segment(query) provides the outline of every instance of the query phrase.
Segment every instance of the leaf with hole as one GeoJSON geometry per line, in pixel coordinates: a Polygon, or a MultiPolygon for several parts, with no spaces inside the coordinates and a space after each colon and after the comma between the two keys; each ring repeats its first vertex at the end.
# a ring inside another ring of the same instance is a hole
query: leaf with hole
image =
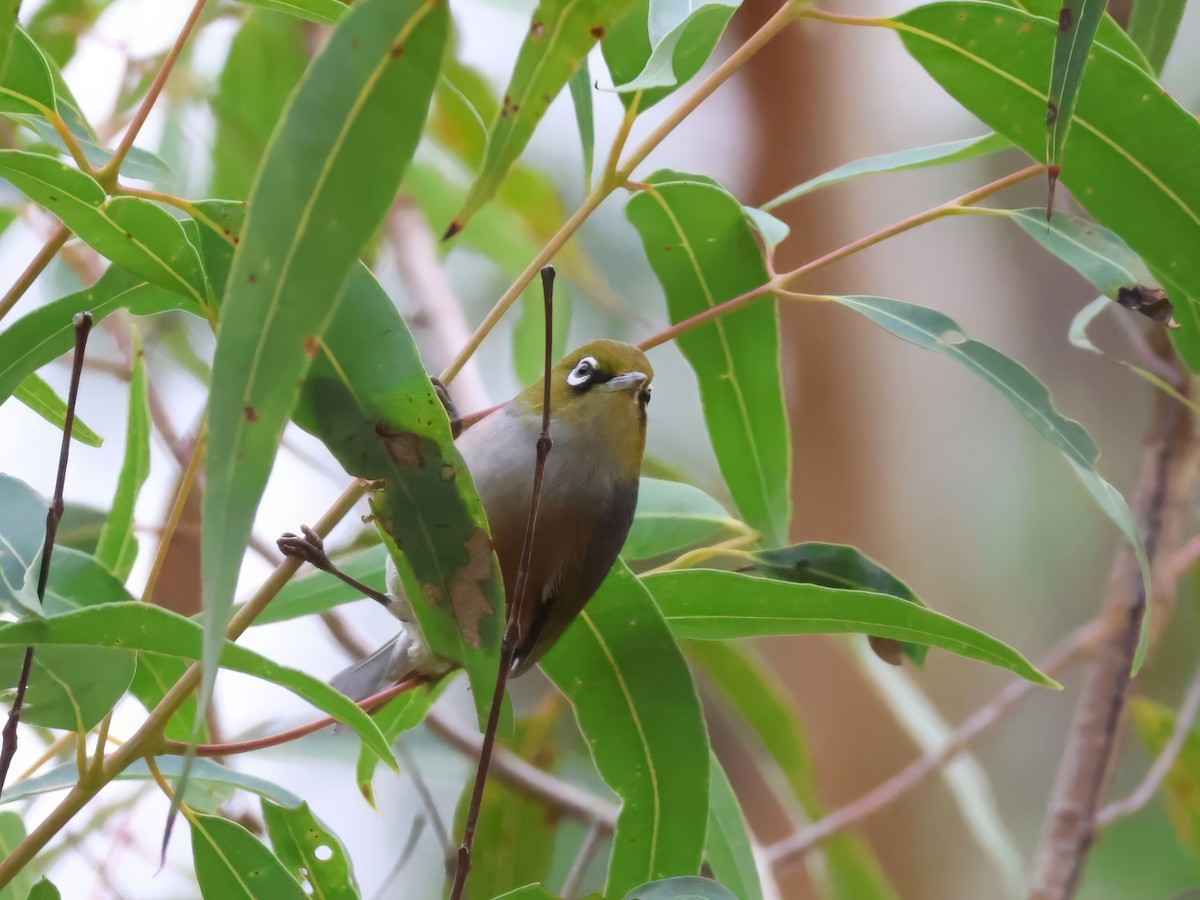
{"type": "MultiPolygon", "coordinates": [[[[708,428],[720,467],[735,502],[745,521],[773,545],[785,542],[791,518],[791,449],[781,381],[779,324],[774,300],[767,299],[679,337],[677,344],[696,372],[708,428]]],[[[762,253],[741,205],[715,181],[699,176],[662,170],[649,178],[647,186],[628,201],[627,214],[641,236],[645,252],[664,289],[672,323],[679,322],[765,284],[770,279],[762,253]]]]}
{"type": "MultiPolygon", "coordinates": [[[[1079,91],[1073,124],[1066,138],[1061,182],[1096,220],[1117,232],[1146,263],[1175,302],[1182,327],[1172,334],[1178,348],[1193,369],[1200,367],[1200,253],[1200,168],[1186,164],[1200,144],[1200,123],[1163,90],[1149,73],[1103,43],[1104,31],[1092,46],[1086,78],[1079,91]]],[[[1045,157],[1045,114],[1056,23],[1013,9],[1001,9],[981,3],[945,2],[920,7],[891,20],[910,54],[961,104],[1037,160],[1045,157]]]]}
{"type": "MultiPolygon", "coordinates": [[[[13,396],[48,422],[56,426],[61,430],[65,427],[67,407],[66,402],[43,379],[31,372],[16,387],[13,396]]],[[[103,445],[103,439],[80,419],[76,413],[72,430],[72,439],[88,446],[97,447],[103,445]]]]}
{"type": "Polygon", "coordinates": [[[644,880],[698,871],[705,842],[709,776],[708,739],[700,704],[684,658],[649,593],[624,564],[619,561],[594,597],[542,661],[543,669],[570,701],[599,773],[623,801],[614,836],[604,896],[620,896],[644,880]]]}
{"type": "Polygon", "coordinates": [[[704,543],[710,543],[745,532],[745,526],[727,513],[720,503],[696,487],[683,483],[643,477],[640,481],[637,506],[633,523],[622,551],[624,558],[638,560],[661,556],[704,543]]]}
{"type": "Polygon", "coordinates": [[[341,21],[321,54],[313,61],[272,137],[255,182],[221,306],[221,321],[213,367],[202,535],[202,565],[205,618],[205,676],[200,692],[202,706],[207,703],[251,526],[287,422],[297,402],[305,376],[340,301],[347,275],[388,209],[418,141],[444,51],[449,13],[446,5],[430,0],[363,0],[341,21]]]}
{"type": "Polygon", "coordinates": [[[241,825],[221,817],[193,814],[188,816],[192,837],[192,849],[197,879],[203,900],[256,900],[267,897],[277,900],[307,900],[307,896],[299,884],[288,872],[276,856],[241,825]]]}
{"type": "MultiPolygon", "coordinates": [[[[1054,406],[1048,389],[1028,369],[986,344],[966,338],[954,320],[935,310],[888,298],[861,296],[845,296],[830,298],[858,312],[898,337],[925,349],[935,351],[959,363],[988,383],[1024,417],[1044,439],[1061,452],[1102,511],[1119,529],[1132,546],[1139,561],[1149,603],[1151,584],[1145,551],[1130,509],[1121,494],[1098,474],[1095,466],[1101,453],[1087,431],[1077,422],[1061,415],[1054,406]]],[[[1149,633],[1144,620],[1135,669],[1140,667],[1149,633]]]]}
{"type": "Polygon", "coordinates": [[[353,873],[348,853],[339,839],[313,813],[306,802],[291,808],[276,805],[264,799],[262,804],[263,816],[276,856],[290,874],[304,885],[305,881],[312,889],[305,892],[317,900],[356,900],[359,896],[359,889],[353,873]]]}
{"type": "Polygon", "coordinates": [[[927,644],[1008,670],[1038,685],[1058,688],[1056,683],[1033,667],[1021,654],[995,638],[944,615],[885,594],[785,582],[714,570],[690,570],[647,575],[643,579],[676,637],[716,640],[775,635],[861,633],[927,644]]]}

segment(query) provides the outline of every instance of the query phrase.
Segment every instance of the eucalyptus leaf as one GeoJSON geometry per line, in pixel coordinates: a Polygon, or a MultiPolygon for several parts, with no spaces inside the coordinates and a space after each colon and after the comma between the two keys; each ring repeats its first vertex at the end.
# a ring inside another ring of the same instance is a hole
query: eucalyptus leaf
{"type": "MultiPolygon", "coordinates": [[[[1046,162],[1049,172],[1052,201],[1054,184],[1064,160],[1064,151],[1090,50],[1107,4],[1107,0],[1063,0],[1058,16],[1047,101],[1047,145],[1046,162]]],[[[1048,219],[1052,210],[1048,201],[1046,213],[1048,219]]]]}
{"type": "Polygon", "coordinates": [[[1144,52],[1155,74],[1161,74],[1169,52],[1174,42],[1186,5],[1187,0],[1135,0],[1129,18],[1128,31],[1130,36],[1144,52]]]}
{"type": "Polygon", "coordinates": [[[648,883],[632,890],[625,896],[625,900],[740,900],[728,888],[713,880],[696,876],[680,876],[648,883]]]}
{"type": "Polygon", "coordinates": [[[263,816],[276,856],[290,874],[299,881],[308,883],[312,888],[307,893],[316,900],[356,900],[360,895],[347,851],[341,841],[315,816],[306,802],[291,808],[274,804],[265,799],[262,803],[263,816]]]}
{"type": "MultiPolygon", "coordinates": [[[[21,721],[27,724],[76,732],[84,732],[96,726],[124,695],[132,680],[136,663],[134,654],[120,650],[91,647],[39,647],[34,655],[27,688],[21,710],[21,721]]],[[[17,687],[26,653],[26,646],[0,646],[0,688],[9,704],[17,687]]]]}
{"type": "MultiPolygon", "coordinates": [[[[16,387],[13,396],[44,419],[61,429],[65,427],[67,404],[43,379],[31,372],[16,387]]],[[[103,444],[103,439],[80,419],[77,413],[73,422],[72,439],[87,446],[98,447],[103,444]]]]}
{"type": "MultiPolygon", "coordinates": [[[[0,817],[0,857],[8,857],[26,836],[26,831],[21,816],[13,812],[1,812],[0,817]]],[[[0,900],[27,900],[28,893],[33,885],[33,874],[28,867],[22,867],[7,886],[0,890],[0,900]]],[[[12,786],[3,793],[3,801],[8,801],[12,786]]]]}
{"type": "Polygon", "coordinates": [[[307,895],[271,851],[241,825],[223,818],[192,813],[188,816],[192,837],[192,849],[197,879],[203,900],[259,900],[268,896],[274,900],[306,900],[307,895]]]}
{"type": "Polygon", "coordinates": [[[736,795],[722,766],[714,754],[710,761],[710,774],[708,828],[706,856],[714,876],[731,889],[739,900],[763,900],[763,892],[753,853],[753,839],[736,795]]]}
{"type": "Polygon", "coordinates": [[[644,477],[640,481],[637,507],[633,523],[622,551],[624,558],[637,560],[657,557],[703,543],[710,543],[719,538],[729,537],[744,531],[744,526],[729,515],[720,503],[699,489],[688,484],[644,477]]]}

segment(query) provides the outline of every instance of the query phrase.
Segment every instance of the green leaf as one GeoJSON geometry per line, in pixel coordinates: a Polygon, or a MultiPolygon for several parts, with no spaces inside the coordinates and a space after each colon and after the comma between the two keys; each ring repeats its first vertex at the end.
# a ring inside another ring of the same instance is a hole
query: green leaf
{"type": "MultiPolygon", "coordinates": [[[[161,654],[194,661],[200,659],[203,631],[197,623],[162,608],[142,603],[112,603],[82,609],[47,619],[21,621],[0,626],[0,647],[35,645],[39,647],[53,647],[79,650],[99,647],[161,654]]],[[[282,666],[239,645],[226,641],[219,662],[222,667],[250,674],[286,688],[356,731],[367,745],[391,766],[395,764],[390,748],[376,725],[359,707],[325,683],[297,670],[282,666]]]]}
{"type": "Polygon", "coordinates": [[[264,800],[262,804],[264,820],[277,857],[292,876],[311,885],[311,890],[305,892],[316,900],[351,900],[359,897],[359,889],[353,873],[348,853],[340,841],[312,812],[306,802],[294,808],[281,807],[264,800]]]}
{"type": "Polygon", "coordinates": [[[120,581],[93,556],[81,551],[56,543],[46,589],[44,611],[47,616],[63,615],[81,608],[107,603],[132,602],[134,598],[120,581]]]}
{"type": "MultiPolygon", "coordinates": [[[[430,710],[453,680],[456,673],[450,672],[433,685],[422,685],[403,694],[389,702],[381,709],[373,713],[373,718],[392,747],[400,735],[422,723],[430,710]]],[[[356,769],[356,780],[360,791],[371,806],[375,807],[373,780],[379,758],[361,748],[356,769]]]]}
{"type": "MultiPolygon", "coordinates": [[[[1163,780],[1159,790],[1169,818],[1181,842],[1193,854],[1200,854],[1200,806],[1196,799],[1200,794],[1200,732],[1189,729],[1184,745],[1163,780]]],[[[1149,753],[1156,758],[1162,754],[1176,727],[1176,713],[1168,707],[1144,697],[1135,696],[1130,699],[1130,710],[1135,728],[1149,753]]]]}
{"type": "Polygon", "coordinates": [[[1015,650],[995,638],[944,615],[885,594],[828,588],[817,585],[790,583],[713,570],[689,570],[644,576],[643,583],[651,592],[676,637],[715,640],[773,635],[862,633],[928,644],[1011,671],[1040,686],[1059,687],[1015,650]]]}
{"type": "Polygon", "coordinates": [[[198,882],[203,900],[233,900],[238,897],[253,900],[269,897],[273,900],[304,900],[307,896],[298,883],[271,852],[241,825],[219,817],[193,814],[188,816],[192,834],[192,849],[198,882]]]}
{"type": "MultiPolygon", "coordinates": [[[[252,10],[233,39],[211,105],[216,121],[216,133],[213,143],[213,171],[210,190],[214,196],[243,199],[249,194],[253,177],[264,154],[268,140],[284,109],[287,100],[303,73],[309,59],[304,42],[301,23],[297,19],[259,10],[252,10]]],[[[336,0],[328,0],[341,9],[346,9],[336,0]]]]}
{"type": "MultiPolygon", "coordinates": [[[[747,737],[772,761],[810,821],[819,821],[828,811],[820,798],[807,740],[793,704],[785,696],[783,687],[770,671],[769,666],[748,648],[731,642],[709,641],[685,641],[687,656],[699,665],[728,705],[748,727],[747,737]]],[[[856,834],[844,832],[831,837],[817,850],[824,853],[832,896],[841,900],[862,900],[897,897],[869,845],[856,834]]]]}
{"type": "MultiPolygon", "coordinates": [[[[61,429],[65,427],[67,407],[65,401],[42,379],[38,375],[31,373],[24,378],[15,389],[14,397],[47,421],[61,429]]],[[[72,430],[72,439],[88,446],[97,447],[103,445],[103,438],[86,425],[76,413],[72,430]]]]}
{"type": "Polygon", "coordinates": [[[738,799],[721,764],[713,753],[710,759],[710,774],[708,828],[706,855],[713,874],[721,883],[730,887],[739,900],[762,900],[763,893],[752,849],[752,838],[738,799]]]}
{"type": "MultiPolygon", "coordinates": [[[[190,664],[187,660],[153,653],[140,653],[138,657],[138,663],[130,691],[147,710],[151,711],[161,702],[172,687],[183,678],[190,664]]],[[[198,705],[195,693],[191,692],[168,721],[163,732],[167,738],[185,743],[192,740],[206,743],[209,739],[207,724],[203,724],[199,732],[194,732],[193,724],[197,721],[198,705]]]]}
{"type": "Polygon", "coordinates": [[[74,342],[73,316],[79,312],[90,311],[96,326],[116,309],[126,309],[135,316],[146,316],[180,309],[200,315],[200,307],[179,295],[147,283],[114,265],[90,288],[53,301],[27,314],[0,333],[0,402],[13,395],[28,376],[72,349],[74,342]]]}
{"type": "MultiPolygon", "coordinates": [[[[362,599],[362,594],[335,577],[319,570],[303,577],[291,580],[255,621],[256,626],[274,623],[323,612],[345,603],[362,599]]],[[[380,591],[385,591],[384,569],[387,550],[380,545],[334,559],[337,566],[348,575],[380,591]]],[[[304,413],[299,411],[298,415],[303,419],[304,413]]]]}
{"type": "MultiPolygon", "coordinates": [[[[1184,327],[1173,333],[1179,350],[1192,368],[1200,368],[1200,321],[1195,303],[1200,296],[1200,211],[1200,168],[1179,164],[1200,146],[1200,123],[1159,87],[1155,79],[1132,62],[1102,44],[1102,40],[1092,45],[1087,77],[1081,88],[1064,154],[1068,161],[1060,180],[1094,218],[1116,231],[1145,261],[1177,303],[1177,315],[1184,327]]],[[[961,104],[1035,158],[1044,157],[1043,121],[1056,23],[1018,11],[979,3],[948,2],[923,6],[892,20],[908,50],[961,104]]]]}
{"type": "MultiPolygon", "coordinates": [[[[696,372],[708,428],[720,467],[735,502],[745,521],[773,544],[785,543],[791,518],[791,462],[790,439],[781,383],[779,323],[774,300],[755,304],[680,337],[677,344],[696,372]]],[[[741,205],[718,184],[700,176],[664,171],[650,177],[647,189],[631,197],[626,213],[641,235],[646,254],[666,293],[671,321],[677,323],[766,283],[770,275],[741,205]]]]}
{"type": "Polygon", "coordinates": [[[447,237],[459,232],[479,209],[493,197],[513,164],[522,153],[550,104],[578,69],[599,37],[627,10],[633,0],[541,0],[533,14],[531,26],[520,51],[499,114],[491,126],[482,168],[464,203],[447,232],[447,237]]]}
{"type": "MultiPolygon", "coordinates": [[[[762,551],[751,554],[761,572],[768,577],[799,583],[807,583],[850,590],[864,590],[885,594],[924,607],[924,603],[903,583],[888,571],[853,547],[829,543],[811,542],[780,549],[762,551]]],[[[923,664],[927,653],[927,646],[905,642],[902,646],[905,655],[918,665],[923,664]]]]}
{"type": "Polygon", "coordinates": [[[36,595],[37,568],[40,562],[45,536],[45,528],[49,503],[30,486],[16,478],[0,473],[0,551],[0,606],[18,616],[30,613],[41,616],[41,608],[36,595]]]}
{"type": "MultiPolygon", "coordinates": [[[[88,647],[39,647],[35,653],[21,714],[22,723],[83,733],[97,725],[124,695],[132,680],[136,663],[133,654],[117,650],[88,647]]],[[[7,702],[11,702],[22,670],[26,646],[0,647],[0,690],[4,691],[7,702]]]]}
{"type": "Polygon", "coordinates": [[[17,25],[20,0],[0,0],[0,85],[4,84],[8,66],[13,35],[17,25]]]}
{"type": "MultiPolygon", "coordinates": [[[[21,816],[12,812],[2,812],[0,816],[0,857],[7,857],[26,836],[25,828],[21,816]]],[[[33,873],[29,871],[29,867],[22,867],[14,876],[13,880],[4,888],[0,890],[0,900],[24,900],[32,887],[33,873]]],[[[6,786],[2,800],[7,801],[11,792],[19,788],[19,784],[6,786]]]]}
{"type": "Polygon", "coordinates": [[[1135,0],[1129,19],[1128,30],[1129,35],[1146,55],[1154,74],[1161,74],[1170,49],[1174,42],[1187,0],[1135,0]]]}
{"type": "Polygon", "coordinates": [[[743,212],[768,247],[775,247],[788,237],[791,227],[765,210],[748,206],[743,206],[743,212]]]}
{"type": "MultiPolygon", "coordinates": [[[[1099,457],[1099,449],[1085,429],[1077,422],[1061,415],[1055,408],[1048,390],[1030,371],[986,344],[966,338],[954,320],[937,311],[893,299],[861,296],[830,298],[856,311],[897,336],[920,347],[938,352],[963,365],[999,392],[1035,429],[1039,434],[1061,452],[1106,516],[1121,530],[1137,555],[1147,596],[1147,611],[1151,586],[1145,551],[1130,509],[1119,492],[1100,476],[1095,467],[1099,457]]],[[[1134,671],[1140,667],[1149,633],[1145,618],[1134,671]]]]}
{"type": "MultiPolygon", "coordinates": [[[[1047,128],[1046,163],[1050,170],[1051,190],[1058,175],[1056,169],[1063,165],[1066,142],[1088,59],[1088,55],[1107,4],[1107,0],[1063,0],[1058,16],[1047,101],[1047,128]]],[[[1052,210],[1047,205],[1047,219],[1052,210]]]]}
{"type": "Polygon", "coordinates": [[[638,560],[661,556],[743,532],[745,527],[726,512],[720,503],[696,487],[683,483],[643,477],[640,481],[638,500],[634,521],[622,551],[624,558],[638,560]]]}
{"type": "Polygon", "coordinates": [[[340,0],[242,0],[245,4],[283,13],[311,22],[330,25],[336,24],[348,11],[348,5],[340,0]]]}
{"type": "Polygon", "coordinates": [[[866,175],[904,171],[950,164],[988,155],[1010,148],[1013,144],[1005,137],[994,132],[979,137],[913,148],[852,161],[806,181],[763,204],[762,209],[770,211],[820,188],[866,175]]]}
{"type": "Polygon", "coordinates": [[[61,900],[61,894],[54,884],[45,877],[42,877],[32,888],[27,896],[27,900],[61,900]]]}
{"type": "Polygon", "coordinates": [[[584,194],[591,192],[594,161],[595,132],[591,77],[587,57],[585,56],[579,69],[569,80],[569,86],[581,141],[584,171],[584,194]]]}
{"type": "Polygon", "coordinates": [[[613,35],[604,41],[603,49],[615,83],[613,91],[635,97],[623,99],[628,109],[636,100],[638,112],[644,112],[697,74],[715,48],[729,20],[741,4],[741,0],[653,0],[648,5],[642,4],[629,14],[613,35]],[[630,70],[637,73],[631,77],[624,77],[630,70]]]}
{"type": "Polygon", "coordinates": [[[420,135],[445,45],[449,10],[434,0],[364,0],[340,23],[322,53],[315,59],[277,127],[255,182],[222,304],[210,397],[207,479],[203,502],[202,567],[206,632],[201,706],[207,705],[244,550],[283,430],[297,401],[310,362],[338,306],[347,274],[391,203],[420,135]]]}
{"type": "Polygon", "coordinates": [[[134,533],[134,511],[138,495],[149,473],[150,465],[150,434],[151,430],[144,359],[140,339],[135,333],[135,354],[130,386],[129,408],[125,454],[109,516],[100,537],[95,556],[122,581],[128,578],[136,558],[138,546],[134,533]]]}
{"type": "Polygon", "coordinates": [[[485,722],[497,670],[504,594],[499,567],[492,552],[486,517],[467,468],[452,440],[449,421],[422,364],[413,339],[393,303],[364,266],[357,267],[349,279],[346,297],[314,360],[294,420],[322,440],[350,474],[374,480],[384,479],[388,486],[371,494],[371,506],[425,637],[433,651],[465,666],[481,719],[485,722]]]}
{"type": "Polygon", "coordinates": [[[107,199],[103,188],[90,176],[56,159],[19,150],[0,150],[0,174],[30,198],[58,217],[96,251],[147,280],[191,299],[202,306],[207,302],[198,251],[187,241],[179,221],[154,203],[140,198],[123,196],[107,199]]]}
{"type": "Polygon", "coordinates": [[[11,34],[8,52],[4,61],[5,67],[0,83],[0,113],[35,114],[43,115],[53,112],[56,106],[54,87],[46,59],[28,34],[18,25],[11,34]]]}
{"type": "Polygon", "coordinates": [[[684,876],[665,879],[645,884],[632,890],[625,896],[625,900],[740,900],[729,889],[715,881],[697,876],[684,876]]]}
{"type": "Polygon", "coordinates": [[[613,840],[605,896],[620,896],[646,879],[698,872],[706,835],[709,751],[702,711],[684,659],[649,593],[624,565],[619,561],[594,597],[542,661],[543,669],[570,701],[599,773],[623,801],[613,840]]]}

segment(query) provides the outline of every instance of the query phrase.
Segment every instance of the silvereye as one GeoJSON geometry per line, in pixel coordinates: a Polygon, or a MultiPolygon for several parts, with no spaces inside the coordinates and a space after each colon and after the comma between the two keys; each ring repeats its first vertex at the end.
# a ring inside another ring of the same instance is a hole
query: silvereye
{"type": "MultiPolygon", "coordinates": [[[[597,340],[573,351],[551,370],[551,436],[554,446],[547,460],[513,673],[523,673],[548,651],[592,597],[614,564],[632,524],[637,498],[653,372],[642,350],[614,340],[597,340]]],[[[536,445],[541,428],[544,387],[541,380],[464,431],[456,442],[473,476],[491,527],[493,545],[499,559],[508,603],[512,602],[531,499],[536,445]]],[[[335,678],[332,685],[353,699],[361,700],[414,674],[437,676],[451,667],[428,650],[402,591],[394,564],[388,559],[387,582],[392,611],[405,624],[396,639],[335,678]]]]}

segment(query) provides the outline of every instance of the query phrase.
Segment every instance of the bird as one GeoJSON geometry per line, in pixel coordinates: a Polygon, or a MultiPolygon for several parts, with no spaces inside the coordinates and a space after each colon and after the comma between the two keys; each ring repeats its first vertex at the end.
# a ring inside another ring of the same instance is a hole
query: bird
{"type": "MultiPolygon", "coordinates": [[[[633,522],[645,444],[653,368],[637,346],[601,338],[570,352],[550,370],[552,452],[547,457],[526,591],[511,672],[514,677],[530,669],[559,639],[599,588],[616,561],[633,522]]],[[[455,442],[471,472],[489,524],[508,603],[512,605],[531,501],[536,446],[542,425],[544,382],[540,380],[463,431],[455,442]]],[[[390,558],[386,577],[390,610],[403,622],[401,632],[389,643],[334,678],[331,685],[352,699],[361,700],[417,674],[435,678],[453,667],[433,654],[425,643],[390,558]]]]}

